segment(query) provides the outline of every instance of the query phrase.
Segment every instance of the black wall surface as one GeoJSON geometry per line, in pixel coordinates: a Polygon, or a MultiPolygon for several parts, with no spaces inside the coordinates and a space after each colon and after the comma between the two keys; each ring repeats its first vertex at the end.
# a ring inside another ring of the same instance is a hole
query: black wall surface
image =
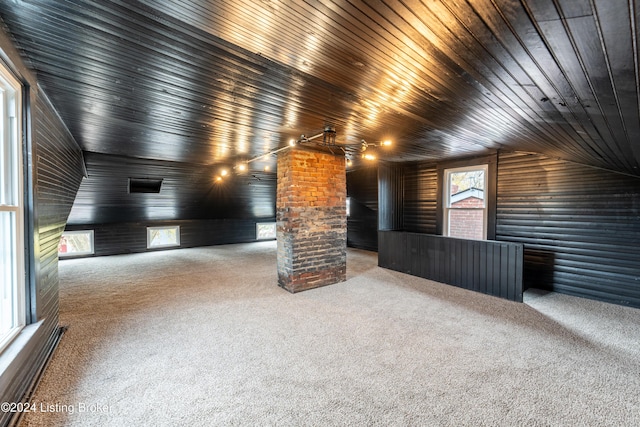
{"type": "MultiPolygon", "coordinates": [[[[498,157],[496,223],[496,240],[524,244],[524,288],[533,287],[626,305],[640,307],[640,179],[564,161],[550,159],[541,155],[500,153],[498,157]]],[[[403,224],[395,230],[436,234],[437,202],[437,165],[433,163],[411,163],[400,166],[395,164],[392,170],[380,175],[387,181],[381,183],[380,216],[384,218],[397,218],[390,210],[396,211],[398,188],[403,188],[402,218],[403,224]],[[391,191],[390,195],[383,198],[382,191],[391,191]],[[403,180],[401,184],[392,179],[403,180]]]]}
{"type": "Polygon", "coordinates": [[[61,123],[54,109],[43,95],[36,98],[33,114],[36,168],[34,193],[35,197],[35,205],[34,209],[37,234],[39,245],[38,291],[36,295],[37,300],[38,318],[57,318],[58,302],[58,278],[57,273],[58,245],[83,175],[83,161],[81,151],[66,129],[61,123]]]}
{"type": "Polygon", "coordinates": [[[123,223],[166,220],[238,218],[245,219],[275,217],[275,199],[276,177],[274,172],[253,171],[237,175],[229,165],[208,165],[135,158],[88,152],[84,152],[88,174],[81,184],[68,221],[71,225],[88,224],[123,223]],[[129,193],[129,183],[132,177],[162,181],[160,193],[129,193]],[[229,173],[221,182],[216,182],[215,178],[224,167],[229,173]]]}
{"type": "Polygon", "coordinates": [[[275,222],[276,175],[260,171],[252,171],[242,174],[233,173],[231,168],[227,166],[230,173],[219,184],[214,178],[222,167],[218,165],[201,165],[117,156],[94,153],[84,153],[89,177],[83,180],[72,208],[66,230],[94,230],[94,248],[96,256],[142,252],[146,251],[146,228],[152,226],[180,225],[180,247],[190,247],[256,241],[256,222],[275,222]],[[131,178],[162,180],[159,193],[130,193],[129,182],[131,178]]]}
{"type": "Polygon", "coordinates": [[[405,167],[399,163],[393,163],[381,162],[378,168],[378,198],[379,202],[378,225],[378,230],[403,230],[404,202],[404,190],[405,186],[404,173],[405,167]]]}
{"type": "Polygon", "coordinates": [[[249,242],[256,241],[256,222],[275,222],[275,218],[264,218],[257,220],[225,219],[197,220],[178,220],[85,225],[68,225],[66,230],[70,231],[79,230],[94,230],[94,240],[95,256],[144,252],[148,251],[147,246],[147,227],[164,226],[180,226],[180,248],[249,242]]]}
{"type": "MultiPolygon", "coordinates": [[[[27,204],[25,226],[27,234],[26,242],[30,255],[27,260],[28,277],[27,314],[27,325],[6,351],[1,355],[3,368],[0,372],[0,402],[16,402],[20,400],[58,339],[58,260],[57,251],[58,243],[83,175],[82,153],[37,83],[36,77],[28,70],[5,33],[0,28],[0,46],[4,54],[3,60],[22,82],[25,88],[23,117],[25,130],[24,139],[27,143],[25,154],[26,196],[27,204]]],[[[0,413],[0,425],[5,425],[13,414],[9,412],[0,413]]]]}
{"type": "Polygon", "coordinates": [[[429,234],[392,231],[379,231],[379,266],[474,291],[518,302],[523,302],[522,274],[523,270],[523,245],[518,243],[500,242],[489,240],[471,240],[446,237],[429,234]]]}
{"type": "Polygon", "coordinates": [[[616,303],[640,307],[640,179],[597,169],[535,155],[517,154],[502,154],[499,159],[498,178],[497,240],[525,243],[525,286],[539,288],[616,303]]]}
{"type": "Polygon", "coordinates": [[[405,185],[403,229],[407,231],[430,234],[437,234],[437,204],[438,176],[436,167],[432,164],[411,163],[405,166],[405,173],[404,177],[405,185]]]}
{"type": "Polygon", "coordinates": [[[378,217],[378,167],[369,167],[348,172],[347,175],[347,195],[350,199],[350,214],[347,219],[347,245],[351,247],[374,251],[378,249],[378,235],[377,231],[378,217]]]}

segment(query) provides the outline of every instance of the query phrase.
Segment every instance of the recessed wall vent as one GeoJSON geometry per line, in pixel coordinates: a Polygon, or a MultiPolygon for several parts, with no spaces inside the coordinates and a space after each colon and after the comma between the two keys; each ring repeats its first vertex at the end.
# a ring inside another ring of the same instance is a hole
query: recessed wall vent
{"type": "Polygon", "coordinates": [[[129,178],[129,193],[160,193],[161,187],[163,180],[161,179],[137,178],[129,178]]]}

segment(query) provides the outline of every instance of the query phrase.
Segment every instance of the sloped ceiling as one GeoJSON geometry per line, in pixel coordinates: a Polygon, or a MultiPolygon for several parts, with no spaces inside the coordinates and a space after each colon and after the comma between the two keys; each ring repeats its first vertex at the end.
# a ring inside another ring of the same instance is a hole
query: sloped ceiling
{"type": "MultiPolygon", "coordinates": [[[[480,154],[498,149],[534,152],[640,177],[640,97],[637,28],[640,13],[634,0],[465,0],[303,1],[121,0],[0,0],[0,15],[55,107],[88,157],[104,160],[105,156],[138,159],[134,162],[114,161],[112,169],[88,167],[90,186],[84,184],[85,200],[101,198],[95,189],[117,176],[152,175],[145,165],[160,161],[203,169],[229,166],[287,144],[288,139],[315,134],[328,124],[336,128],[338,144],[376,143],[390,137],[395,145],[378,153],[388,161],[437,160],[480,154]]],[[[272,159],[251,163],[256,169],[275,164],[272,159]]],[[[76,217],[76,222],[96,221],[88,214],[76,217]]]]}

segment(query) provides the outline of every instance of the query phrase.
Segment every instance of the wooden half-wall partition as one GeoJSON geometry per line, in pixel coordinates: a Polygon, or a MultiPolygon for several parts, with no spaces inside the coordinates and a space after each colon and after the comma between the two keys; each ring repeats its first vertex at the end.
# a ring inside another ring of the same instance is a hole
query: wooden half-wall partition
{"type": "Polygon", "coordinates": [[[435,235],[396,231],[378,231],[378,265],[382,267],[470,290],[522,303],[523,297],[523,245],[518,243],[459,239],[435,235]]]}

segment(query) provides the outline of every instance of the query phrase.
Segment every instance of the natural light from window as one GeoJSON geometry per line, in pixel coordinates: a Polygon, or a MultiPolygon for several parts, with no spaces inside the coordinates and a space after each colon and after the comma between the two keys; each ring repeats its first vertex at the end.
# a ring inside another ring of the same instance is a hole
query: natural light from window
{"type": "Polygon", "coordinates": [[[59,257],[68,257],[94,254],[94,234],[93,230],[84,230],[80,231],[67,231],[62,234],[58,248],[58,253],[59,257]]]}
{"type": "Polygon", "coordinates": [[[445,170],[444,177],[445,181],[444,208],[444,220],[443,235],[451,237],[480,240],[487,239],[487,208],[485,190],[488,165],[477,166],[445,170]]]}
{"type": "Polygon", "coordinates": [[[172,247],[180,246],[180,226],[161,226],[159,227],[147,227],[147,249],[155,248],[172,247]]]}
{"type": "Polygon", "coordinates": [[[271,222],[269,223],[256,223],[256,240],[265,240],[276,239],[276,222],[271,222]]]}

